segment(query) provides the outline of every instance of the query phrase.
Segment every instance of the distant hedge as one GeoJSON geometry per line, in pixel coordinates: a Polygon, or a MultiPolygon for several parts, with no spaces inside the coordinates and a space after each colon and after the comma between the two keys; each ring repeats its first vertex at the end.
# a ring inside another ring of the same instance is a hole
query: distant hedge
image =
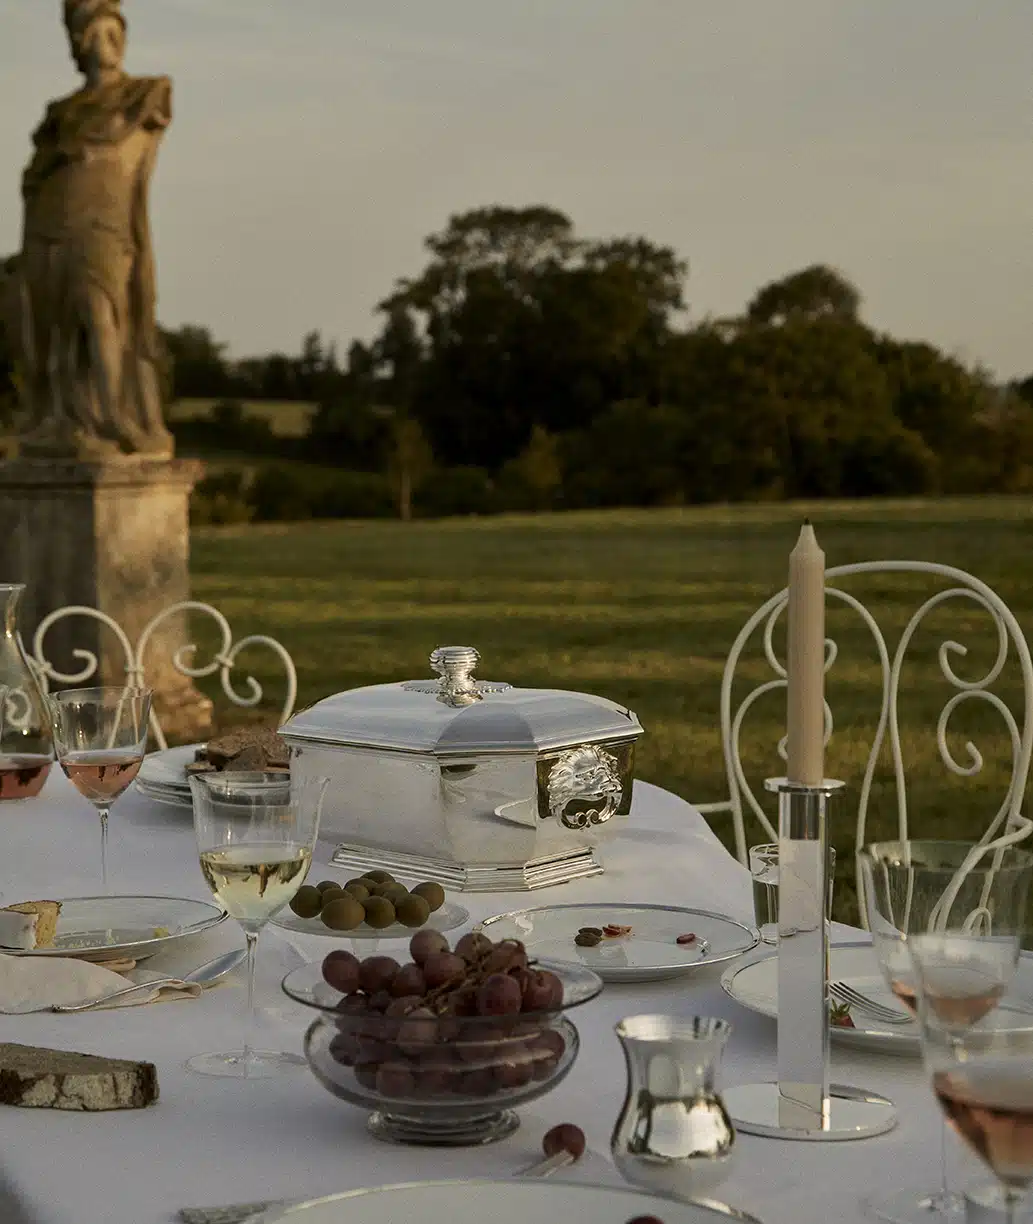
{"type": "MultiPolygon", "coordinates": [[[[209,525],[320,519],[397,517],[398,509],[390,480],[384,474],[320,468],[293,461],[252,466],[229,466],[207,476],[195,488],[191,502],[191,521],[196,525],[209,525]]],[[[514,479],[494,481],[486,470],[475,467],[436,468],[420,484],[414,496],[414,513],[421,518],[485,515],[529,509],[528,492],[514,479]]]]}
{"type": "Polygon", "coordinates": [[[232,468],[207,476],[196,486],[191,499],[191,521],[196,525],[343,518],[391,517],[395,509],[387,479],[376,474],[343,471],[330,473],[314,468],[308,469],[301,465],[267,464],[255,470],[232,468]]]}

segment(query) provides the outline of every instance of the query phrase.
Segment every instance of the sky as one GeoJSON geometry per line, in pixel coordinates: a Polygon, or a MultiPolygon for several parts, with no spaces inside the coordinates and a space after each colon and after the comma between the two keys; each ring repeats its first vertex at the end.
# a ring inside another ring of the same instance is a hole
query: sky
{"type": "MultiPolygon", "coordinates": [[[[297,353],[304,333],[316,328],[341,347],[374,333],[376,304],[399,277],[417,274],[425,262],[422,240],[455,213],[486,204],[546,204],[566,211],[587,238],[639,234],[674,247],[691,263],[686,297],[694,318],[737,314],[761,284],[815,262],[833,264],[859,285],[868,323],[902,337],[925,339],[1004,378],[1033,374],[1033,0],[123,0],[129,27],[128,71],[173,77],[176,109],[153,183],[152,218],[158,262],[159,316],[165,326],[204,323],[239,356],[277,350],[297,353]]],[[[0,254],[20,246],[20,176],[45,102],[77,87],[56,0],[0,0],[0,254]]]]}

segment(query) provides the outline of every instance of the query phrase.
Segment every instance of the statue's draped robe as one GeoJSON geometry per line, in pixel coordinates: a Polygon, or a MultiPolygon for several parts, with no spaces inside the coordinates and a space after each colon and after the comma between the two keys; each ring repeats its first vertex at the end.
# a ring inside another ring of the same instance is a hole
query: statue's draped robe
{"type": "Polygon", "coordinates": [[[23,177],[25,216],[23,249],[18,268],[21,290],[22,335],[32,422],[38,432],[63,433],[71,429],[134,449],[132,437],[162,429],[156,366],[155,279],[147,196],[159,136],[171,119],[171,81],[167,78],[123,78],[97,89],[86,89],[50,104],[33,138],[35,153],[23,177]],[[83,340],[83,321],[91,292],[99,291],[110,304],[123,354],[120,402],[112,413],[102,410],[91,353],[83,340]],[[66,359],[72,350],[78,351],[74,363],[66,359]]]}

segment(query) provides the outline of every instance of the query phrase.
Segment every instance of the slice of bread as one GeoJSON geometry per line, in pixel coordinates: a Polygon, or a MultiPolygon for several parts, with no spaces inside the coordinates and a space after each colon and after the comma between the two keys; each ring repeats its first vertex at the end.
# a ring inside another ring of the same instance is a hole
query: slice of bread
{"type": "Polygon", "coordinates": [[[37,914],[34,948],[46,948],[53,947],[61,907],[61,903],[49,900],[40,900],[20,903],[2,908],[7,911],[22,914],[37,914]]]}
{"type": "Polygon", "coordinates": [[[252,728],[230,732],[209,741],[202,753],[197,753],[197,761],[206,761],[217,769],[285,771],[289,769],[290,755],[288,745],[275,730],[252,728]]]}
{"type": "Polygon", "coordinates": [[[0,1044],[0,1103],[31,1108],[49,1108],[78,1111],[99,1111],[143,1108],[157,1100],[159,1092],[155,1065],[148,1063],[106,1058],[94,1055],[13,1044],[0,1044]]]}

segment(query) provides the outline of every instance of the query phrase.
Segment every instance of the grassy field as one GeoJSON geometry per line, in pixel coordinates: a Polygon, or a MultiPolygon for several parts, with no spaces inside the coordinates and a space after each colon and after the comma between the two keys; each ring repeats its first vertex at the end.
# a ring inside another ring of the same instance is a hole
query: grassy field
{"type": "MultiPolygon", "coordinates": [[[[998,589],[1027,632],[1033,627],[1033,503],[1018,498],[948,501],[833,503],[497,518],[404,524],[375,522],[200,529],[193,538],[193,594],[224,609],[238,633],[269,632],[282,640],[299,664],[301,703],[359,684],[429,675],[427,656],[436,645],[463,643],[480,649],[483,678],[596,692],[631,706],[645,723],[638,774],[699,803],[726,797],[718,721],[719,686],[725,657],[742,622],[785,581],[787,558],[803,515],[811,514],[830,565],[883,558],[932,560],[970,570],[998,589]]],[[[974,836],[986,826],[1004,795],[1011,764],[1000,716],[980,702],[965,703],[952,719],[950,744],[961,761],[970,738],[986,758],[982,772],[967,780],[947,773],[936,750],[936,718],[953,691],[938,671],[937,647],[948,636],[971,648],[954,666],[965,679],[980,679],[992,664],[997,642],[986,614],[965,600],[933,611],[915,638],[903,676],[900,710],[912,827],[918,835],[974,836]]],[[[827,686],[836,724],[828,771],[848,782],[853,807],[878,710],[878,665],[871,639],[853,612],[832,606],[828,630],[841,647],[827,686]]],[[[933,585],[910,576],[851,582],[847,589],[864,597],[889,637],[890,647],[933,585]]],[[[781,772],[775,746],[784,729],[784,694],[775,693],[755,704],[742,733],[744,762],[751,780],[781,772]]],[[[873,833],[892,834],[896,816],[891,777],[883,768],[873,796],[873,833]]],[[[738,697],[771,676],[757,642],[740,667],[738,697]]],[[[1014,703],[1021,694],[1021,678],[1012,654],[995,690],[1014,703]]],[[[833,840],[852,863],[853,812],[843,809],[833,840]]],[[[837,914],[849,916],[854,906],[852,880],[837,874],[837,914]]],[[[276,693],[274,669],[257,649],[252,659],[256,676],[276,693]]],[[[718,815],[713,826],[730,845],[730,821],[718,815]]]]}

